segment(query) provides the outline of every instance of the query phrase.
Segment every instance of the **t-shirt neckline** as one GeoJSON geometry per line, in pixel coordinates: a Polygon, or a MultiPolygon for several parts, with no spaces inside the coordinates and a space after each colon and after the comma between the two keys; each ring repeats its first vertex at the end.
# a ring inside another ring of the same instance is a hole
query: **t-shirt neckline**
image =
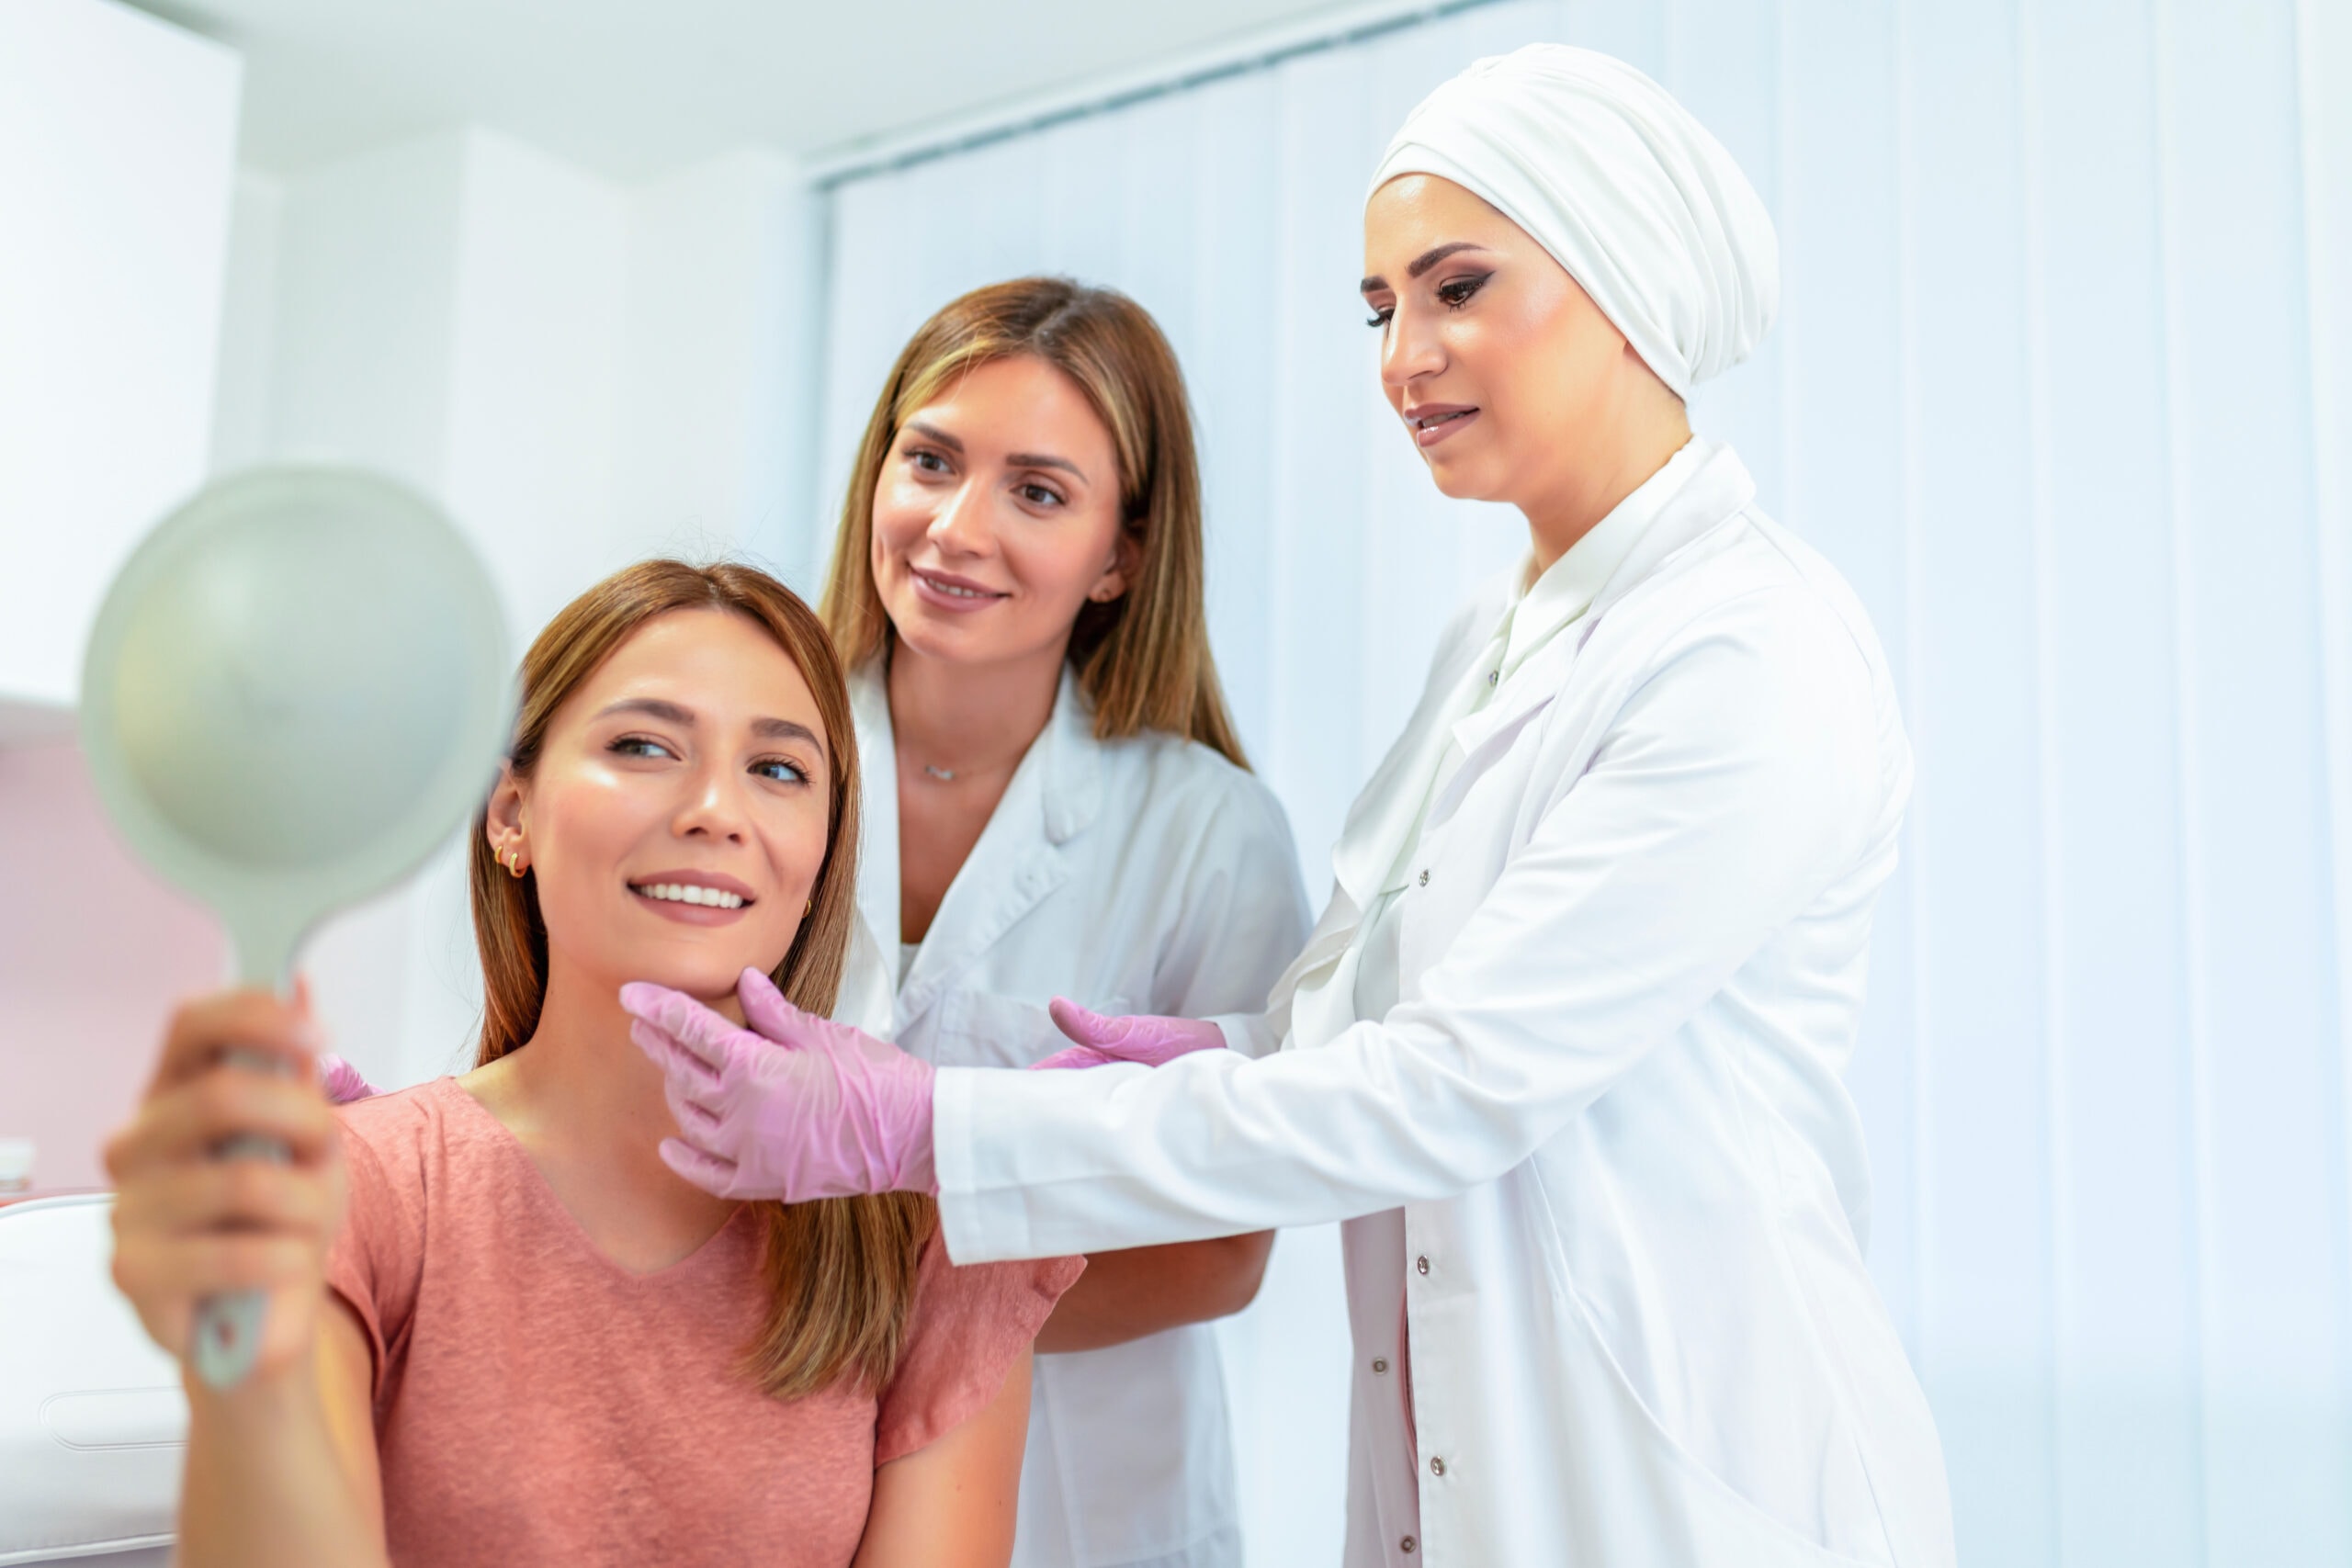
{"type": "Polygon", "coordinates": [[[604,1252],[557,1193],[540,1168],[514,1133],[467,1089],[458,1077],[452,1074],[434,1081],[429,1087],[462,1105],[459,1115],[478,1119],[502,1152],[527,1173],[519,1189],[533,1204],[548,1212],[555,1227],[570,1245],[614,1279],[636,1287],[658,1288],[689,1273],[707,1272],[722,1239],[743,1221],[750,1205],[740,1202],[725,1222],[692,1251],[662,1268],[647,1272],[632,1269],[604,1252]]]}

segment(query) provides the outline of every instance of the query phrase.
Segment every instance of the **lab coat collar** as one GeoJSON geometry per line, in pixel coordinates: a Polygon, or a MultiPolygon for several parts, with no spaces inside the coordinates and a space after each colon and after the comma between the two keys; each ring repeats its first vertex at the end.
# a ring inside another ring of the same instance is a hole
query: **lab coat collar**
{"type": "MultiPolygon", "coordinates": [[[[1709,445],[1693,438],[1592,527],[1533,581],[1512,611],[1501,676],[1506,681],[1559,631],[1589,610],[1647,529],[1703,464],[1709,445]]],[[[1533,570],[1532,557],[1521,569],[1523,573],[1533,570]]]]}
{"type": "MultiPolygon", "coordinates": [[[[1335,879],[1361,919],[1403,849],[1450,740],[1470,764],[1556,695],[1577,650],[1605,611],[1679,550],[1748,504],[1754,482],[1730,447],[1695,437],[1521,594],[1525,566],[1488,591],[1471,654],[1490,648],[1505,612],[1513,614],[1503,679],[1489,702],[1448,723],[1475,699],[1464,687],[1484,680],[1485,661],[1472,659],[1456,669],[1453,684],[1432,681],[1402,737],[1355,802],[1333,854],[1335,879]],[[1507,663],[1512,648],[1520,649],[1521,663],[1507,663]],[[1582,624],[1558,631],[1580,614],[1582,624]]],[[[1428,816],[1433,821],[1478,769],[1466,765],[1455,770],[1428,816]]],[[[1325,931],[1328,938],[1343,939],[1355,922],[1342,921],[1325,931]]]]}
{"type": "MultiPolygon", "coordinates": [[[[1582,615],[1582,623],[1533,647],[1516,668],[1507,662],[1494,700],[1455,723],[1452,733],[1465,760],[1551,700],[1561,687],[1575,657],[1611,606],[1654,573],[1668,558],[1752,502],[1755,483],[1736,455],[1726,446],[1695,437],[1555,565],[1520,607],[1524,613],[1541,590],[1589,544],[1600,542],[1604,547],[1583,562],[1586,577],[1571,582],[1560,601],[1582,592],[1583,582],[1597,571],[1601,579],[1566,619],[1582,615]]],[[[1512,642],[1521,642],[1514,623],[1512,642]]]]}
{"type": "MultiPolygon", "coordinates": [[[[897,997],[895,1029],[903,1030],[1011,926],[1068,875],[1059,847],[1087,829],[1099,815],[1104,795],[1102,743],[1093,734],[1093,707],[1066,665],[1047,724],[1022,760],[982,834],[953,882],[897,997]]],[[[876,659],[852,675],[852,707],[865,748],[859,908],[869,940],[893,967],[899,949],[899,886],[895,746],[882,661],[876,659]]]]}

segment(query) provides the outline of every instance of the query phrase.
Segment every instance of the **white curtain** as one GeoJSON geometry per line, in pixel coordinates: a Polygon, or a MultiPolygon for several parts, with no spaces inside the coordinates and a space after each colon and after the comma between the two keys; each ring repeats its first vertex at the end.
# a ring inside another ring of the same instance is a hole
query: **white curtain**
{"type": "MultiPolygon", "coordinates": [[[[1702,394],[1695,423],[1744,454],[1769,509],[1838,560],[1869,604],[1903,681],[1921,770],[1905,868],[1883,902],[1870,1020],[1851,1079],[1869,1124],[1876,1184],[1871,1260],[1940,1415],[1966,1563],[2340,1565],[2352,1561],[2352,1168],[2343,957],[2352,845],[2352,551],[2342,469],[2352,425],[2352,28],[2340,0],[2023,0],[2000,6],[1867,0],[1505,0],[837,184],[831,193],[820,536],[799,541],[804,582],[817,581],[848,457],[889,360],[920,319],[969,286],[1042,270],[1120,287],[1156,313],[1182,355],[1204,431],[1214,642],[1252,759],[1286,804],[1317,897],[1345,806],[1408,711],[1436,629],[1461,592],[1522,548],[1516,515],[1441,500],[1375,391],[1374,342],[1355,297],[1363,183],[1387,134],[1421,93],[1473,58],[1544,38],[1609,49],[1667,82],[1739,155],[1779,221],[1787,288],[1780,326],[1758,358],[1702,394]]],[[[1254,1564],[1336,1561],[1345,1350],[1329,1232],[1287,1236],[1265,1299],[1231,1338],[1254,1564]]]]}

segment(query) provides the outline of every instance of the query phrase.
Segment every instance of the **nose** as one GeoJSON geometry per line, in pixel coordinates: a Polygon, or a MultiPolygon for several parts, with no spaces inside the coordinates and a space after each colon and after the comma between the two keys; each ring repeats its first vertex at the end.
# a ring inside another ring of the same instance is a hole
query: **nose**
{"type": "Polygon", "coordinates": [[[1383,339],[1380,374],[1384,386],[1399,391],[1414,380],[1443,370],[1447,362],[1436,323],[1398,302],[1383,339]]]}
{"type": "Polygon", "coordinates": [[[728,762],[714,757],[706,759],[687,775],[684,797],[673,818],[673,830],[679,838],[709,842],[738,844],[749,841],[749,823],[744,795],[746,775],[728,762]]]}
{"type": "Polygon", "coordinates": [[[932,519],[925,536],[944,553],[967,556],[987,554],[992,540],[987,504],[987,491],[976,477],[958,485],[932,519]]]}

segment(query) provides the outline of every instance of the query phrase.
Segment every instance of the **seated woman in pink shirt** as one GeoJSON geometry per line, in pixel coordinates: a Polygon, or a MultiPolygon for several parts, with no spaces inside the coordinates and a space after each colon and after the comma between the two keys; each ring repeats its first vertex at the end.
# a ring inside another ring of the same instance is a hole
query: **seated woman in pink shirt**
{"type": "Polygon", "coordinates": [[[189,1002],[172,1021],[153,1086],[107,1156],[118,1187],[116,1277],[161,1345],[181,1354],[198,1298],[249,1287],[268,1292],[267,1325],[254,1371],[227,1392],[187,1379],[191,1416],[179,1562],[204,1565],[724,1563],[1001,1568],[1009,1559],[1027,1412],[1029,1345],[1081,1260],[961,1269],[947,1266],[930,1200],[896,1195],[786,1205],[715,1200],[671,1172],[656,1149],[675,1129],[659,1070],[634,1043],[617,993],[630,980],[679,988],[736,1017],[769,977],[793,1003],[821,1015],[833,1001],[853,914],[859,788],[843,678],[819,622],[786,589],[755,570],[651,562],[617,573],[562,611],[528,652],[513,750],[476,825],[469,890],[486,991],[480,1063],[470,1073],[331,1111],[311,1073],[319,1041],[303,1007],[246,990],[189,1002]],[[285,1140],[291,1164],[209,1159],[222,1139],[252,1133],[285,1140]],[[231,1043],[283,1057],[300,1076],[277,1078],[222,1063],[231,1043]]]}

